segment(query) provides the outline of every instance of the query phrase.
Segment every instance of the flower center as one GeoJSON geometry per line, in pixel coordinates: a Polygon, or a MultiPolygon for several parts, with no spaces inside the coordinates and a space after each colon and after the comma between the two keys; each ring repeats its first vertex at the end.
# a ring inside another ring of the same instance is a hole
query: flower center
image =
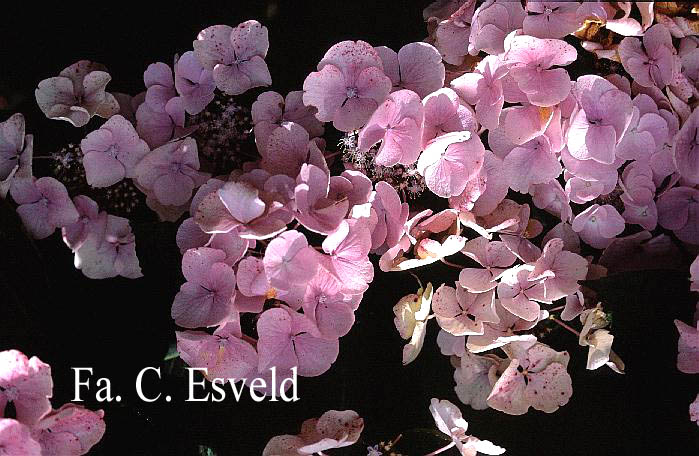
{"type": "Polygon", "coordinates": [[[113,158],[116,158],[118,153],[119,153],[119,149],[117,145],[116,144],[112,144],[105,152],[105,153],[113,158]]]}
{"type": "Polygon", "coordinates": [[[357,98],[358,96],[358,91],[356,87],[347,87],[346,90],[346,97],[349,98],[357,98]]]}

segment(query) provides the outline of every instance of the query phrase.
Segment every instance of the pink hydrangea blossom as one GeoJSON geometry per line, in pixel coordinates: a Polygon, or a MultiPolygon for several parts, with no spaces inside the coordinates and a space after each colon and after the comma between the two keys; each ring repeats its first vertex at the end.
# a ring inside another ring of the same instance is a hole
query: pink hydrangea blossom
{"type": "Polygon", "coordinates": [[[214,99],[214,92],[215,86],[212,71],[203,67],[195,55],[193,51],[188,51],[178,58],[174,65],[174,85],[181,98],[186,112],[192,115],[197,114],[204,110],[209,103],[214,99]]]}
{"type": "Polygon", "coordinates": [[[573,62],[577,57],[577,53],[574,47],[561,40],[551,39],[541,39],[525,35],[517,35],[513,32],[505,42],[505,50],[504,61],[509,67],[509,74],[514,80],[521,91],[525,93],[530,103],[537,106],[552,106],[561,102],[569,95],[571,88],[570,79],[566,70],[562,68],[551,69],[555,66],[565,66],[573,62]]]}
{"type": "Polygon", "coordinates": [[[675,325],[679,333],[677,365],[678,370],[684,373],[693,374],[699,373],[699,325],[695,328],[679,320],[674,320],[675,325]]]}
{"type": "Polygon", "coordinates": [[[340,281],[347,291],[352,291],[356,293],[361,293],[367,289],[374,276],[373,266],[367,257],[371,247],[371,234],[366,219],[348,219],[341,222],[336,230],[328,235],[322,243],[323,251],[328,255],[320,257],[320,265],[340,281]]]}
{"type": "Polygon", "coordinates": [[[208,180],[209,175],[199,171],[200,165],[196,142],[190,138],[165,144],[149,153],[138,163],[135,172],[139,185],[152,192],[157,201],[164,205],[178,206],[186,204],[192,196],[192,191],[208,180]]]}
{"type": "Polygon", "coordinates": [[[518,317],[501,305],[500,299],[496,299],[494,304],[495,310],[499,318],[498,322],[484,323],[484,331],[482,335],[469,335],[466,344],[466,348],[472,353],[479,353],[496,348],[501,347],[513,341],[531,341],[536,339],[533,335],[521,333],[534,327],[541,320],[548,316],[548,312],[542,311],[538,317],[532,321],[528,321],[518,317]]]}
{"type": "Polygon", "coordinates": [[[152,148],[156,148],[175,138],[182,136],[186,133],[185,126],[185,108],[183,98],[177,95],[172,70],[168,64],[158,62],[149,65],[144,74],[144,82],[147,89],[144,102],[138,108],[136,112],[137,126],[138,133],[148,144],[152,148]]]}
{"type": "Polygon", "coordinates": [[[94,218],[88,218],[87,235],[83,243],[75,251],[74,264],[76,268],[81,270],[86,277],[94,279],[100,279],[121,276],[133,279],[143,277],[136,251],[135,238],[130,226],[128,219],[101,212],[94,218]]]}
{"type": "Polygon", "coordinates": [[[635,223],[640,225],[645,229],[652,230],[656,227],[658,215],[656,205],[654,200],[656,188],[653,179],[653,172],[650,166],[645,163],[635,161],[627,166],[624,170],[619,183],[625,188],[621,198],[625,206],[625,210],[622,215],[628,223],[635,223]]]}
{"type": "MultiPolygon", "coordinates": [[[[209,379],[220,378],[241,380],[257,373],[258,357],[254,347],[240,338],[241,334],[222,330],[223,326],[212,335],[201,331],[176,331],[177,350],[183,360],[190,366],[195,368],[206,369],[205,377],[209,379]]],[[[226,329],[232,325],[226,325],[226,329]]]]}
{"type": "Polygon", "coordinates": [[[547,183],[532,185],[529,192],[532,196],[532,201],[535,206],[548,212],[558,217],[565,222],[570,222],[574,216],[570,204],[570,198],[557,180],[553,180],[547,183]]]}
{"type": "Polygon", "coordinates": [[[0,418],[0,447],[6,455],[41,456],[42,452],[42,448],[38,442],[32,438],[29,427],[13,419],[5,418],[0,418]]]}
{"type": "Polygon", "coordinates": [[[689,187],[680,186],[672,188],[667,191],[657,200],[658,222],[662,227],[672,230],[679,239],[685,242],[695,244],[699,244],[699,190],[689,187]]]}
{"type": "Polygon", "coordinates": [[[560,39],[576,31],[581,26],[581,22],[577,15],[577,12],[580,5],[577,1],[567,2],[529,1],[526,5],[525,9],[528,14],[523,21],[523,33],[529,35],[540,38],[549,38],[560,39]]]}
{"type": "Polygon", "coordinates": [[[248,20],[234,28],[226,25],[217,25],[209,27],[201,31],[193,43],[194,54],[205,69],[213,72],[213,77],[217,88],[230,95],[239,95],[254,87],[269,86],[272,81],[265,59],[269,46],[268,29],[255,20],[248,20]]]}
{"type": "Polygon", "coordinates": [[[503,307],[516,316],[528,321],[535,321],[539,318],[540,312],[540,307],[538,302],[552,302],[545,295],[545,291],[542,279],[535,279],[530,281],[529,278],[534,271],[534,266],[527,264],[514,267],[504,272],[497,287],[497,292],[500,303],[503,307]]]}
{"type": "Polygon", "coordinates": [[[112,185],[127,177],[135,177],[136,166],[146,154],[150,151],[147,143],[139,137],[132,124],[121,115],[114,115],[99,129],[88,134],[81,142],[80,146],[84,155],[83,163],[88,184],[94,187],[104,187],[112,185]]]}
{"type": "Polygon", "coordinates": [[[497,128],[504,101],[504,94],[501,80],[509,71],[508,67],[496,56],[487,56],[477,64],[474,72],[465,74],[451,81],[450,86],[456,93],[470,105],[475,105],[475,112],[478,122],[486,128],[491,129],[497,128]]]}
{"type": "Polygon", "coordinates": [[[697,394],[697,398],[690,404],[689,409],[690,420],[693,422],[697,422],[699,426],[699,394],[697,394]]]}
{"type": "Polygon", "coordinates": [[[432,301],[432,308],[440,327],[454,336],[461,336],[475,334],[484,334],[483,322],[498,322],[499,318],[494,309],[495,294],[492,289],[483,293],[472,293],[459,286],[455,288],[442,284],[436,291],[432,301]]]}
{"type": "Polygon", "coordinates": [[[635,82],[643,86],[656,86],[661,89],[673,81],[680,70],[680,62],[672,42],[671,34],[663,24],[656,24],[648,29],[641,40],[631,37],[624,38],[619,45],[618,52],[625,70],[631,75],[635,82]]]}
{"type": "Polygon", "coordinates": [[[592,247],[599,249],[607,247],[617,235],[621,234],[625,228],[625,221],[613,206],[609,205],[602,205],[594,204],[576,216],[572,223],[573,230],[579,234],[581,239],[592,247]]]}
{"type": "Polygon", "coordinates": [[[303,105],[303,91],[291,91],[284,97],[273,91],[268,91],[260,94],[252,105],[251,113],[254,130],[255,141],[261,154],[266,151],[268,139],[272,132],[284,122],[292,122],[303,127],[311,138],[322,136],[324,131],[323,125],[315,116],[316,108],[303,105]]]}
{"type": "Polygon", "coordinates": [[[688,182],[694,184],[699,184],[699,115],[696,110],[684,123],[678,133],[674,138],[672,152],[676,168],[682,177],[688,182]]]}
{"type": "Polygon", "coordinates": [[[315,141],[310,141],[308,133],[301,125],[291,122],[284,122],[279,126],[273,129],[267,138],[267,146],[259,152],[263,157],[260,163],[261,168],[273,175],[284,174],[294,179],[298,176],[303,164],[307,163],[312,164],[327,171],[327,165],[323,154],[315,141]]]}
{"type": "Polygon", "coordinates": [[[512,149],[503,160],[503,171],[508,176],[511,189],[523,193],[528,193],[531,186],[537,184],[545,184],[554,180],[562,173],[562,167],[556,154],[552,151],[549,140],[544,136],[540,136],[512,149]]]}
{"type": "Polygon", "coordinates": [[[475,455],[477,452],[489,455],[499,455],[504,453],[505,449],[498,446],[487,440],[481,440],[467,434],[468,423],[463,418],[461,412],[454,404],[447,400],[439,400],[434,397],[431,401],[429,409],[439,430],[451,438],[459,452],[464,456],[475,455]]]}
{"type": "Polygon", "coordinates": [[[616,151],[616,156],[626,159],[634,159],[649,162],[652,156],[662,147],[671,140],[668,122],[669,117],[673,117],[667,110],[660,111],[654,101],[647,94],[639,94],[633,100],[633,115],[627,130],[618,145],[616,151]]]}
{"type": "Polygon", "coordinates": [[[570,376],[566,370],[569,359],[568,353],[555,351],[549,347],[535,341],[512,342],[503,349],[510,359],[510,363],[495,384],[487,402],[491,407],[511,415],[520,415],[526,413],[530,407],[549,413],[553,412],[567,403],[572,394],[572,384],[570,376]]]}
{"type": "Polygon", "coordinates": [[[592,160],[605,164],[613,163],[615,159],[615,148],[623,136],[632,119],[633,113],[633,107],[630,97],[603,78],[593,75],[588,75],[579,77],[574,86],[573,93],[580,105],[571,118],[567,142],[568,150],[571,156],[579,160],[592,160]]]}
{"type": "Polygon", "coordinates": [[[357,442],[364,427],[363,419],[355,412],[351,410],[341,411],[329,410],[320,417],[306,420],[301,427],[301,433],[297,435],[282,435],[273,437],[264,448],[262,456],[310,455],[323,452],[330,449],[347,447],[357,442]]]}
{"type": "Polygon", "coordinates": [[[337,357],[339,350],[339,343],[337,339],[329,340],[318,337],[318,331],[315,325],[305,316],[286,307],[269,309],[262,313],[257,321],[257,330],[259,337],[257,348],[259,355],[258,371],[262,371],[273,366],[282,366],[287,368],[298,367],[298,375],[310,377],[320,375],[328,370],[337,357]]]}
{"type": "Polygon", "coordinates": [[[192,328],[217,325],[226,320],[233,310],[232,300],[235,289],[235,274],[232,268],[223,262],[226,253],[221,250],[205,247],[191,249],[184,254],[182,262],[182,272],[187,281],[181,287],[173,302],[171,313],[175,323],[183,327],[192,328]]]}
{"type": "Polygon", "coordinates": [[[74,205],[79,214],[79,219],[74,223],[66,226],[62,228],[62,236],[65,243],[71,250],[76,251],[81,247],[91,234],[99,235],[99,208],[96,202],[90,198],[84,195],[79,195],[73,198],[74,205]]]}
{"type": "Polygon", "coordinates": [[[497,279],[515,262],[516,258],[503,242],[497,241],[489,242],[485,237],[478,237],[467,242],[462,250],[465,255],[478,263],[485,268],[463,268],[459,274],[459,285],[472,293],[480,293],[494,289],[497,285],[497,279]]]}
{"type": "Polygon", "coordinates": [[[351,131],[362,127],[379,105],[388,95],[392,86],[391,80],[383,73],[383,66],[380,56],[372,46],[362,41],[343,41],[331,47],[317,66],[318,71],[310,74],[305,80],[303,86],[304,93],[303,98],[304,104],[313,106],[318,109],[316,117],[323,122],[332,121],[335,128],[341,131],[351,131]]]}
{"type": "Polygon", "coordinates": [[[461,402],[472,407],[475,410],[484,410],[488,408],[487,399],[492,389],[492,385],[490,381],[490,377],[496,378],[496,374],[502,360],[495,355],[481,356],[466,352],[459,359],[459,364],[454,373],[454,379],[456,383],[454,389],[461,402]]]}
{"type": "Polygon", "coordinates": [[[12,403],[15,409],[17,419],[26,425],[33,426],[51,410],[50,399],[52,395],[53,385],[50,366],[35,356],[30,359],[22,353],[16,350],[0,351],[0,415],[3,416],[8,403],[12,403]]]}
{"type": "Polygon", "coordinates": [[[690,266],[690,283],[691,281],[690,290],[693,291],[699,291],[699,256],[697,256],[690,266]]]}
{"type": "Polygon", "coordinates": [[[407,43],[397,53],[388,47],[382,46],[375,48],[382,61],[385,74],[391,79],[393,90],[407,89],[416,93],[421,99],[444,86],[445,68],[439,51],[433,46],[424,42],[407,43]]]}
{"type": "MultiPolygon", "coordinates": [[[[16,113],[3,122],[0,122],[0,184],[5,180],[11,178],[19,168],[21,163],[31,156],[33,147],[33,135],[25,135],[25,120],[22,114],[16,113]]],[[[0,194],[0,197],[5,197],[5,194],[0,194]]]]}
{"type": "Polygon", "coordinates": [[[579,289],[578,282],[586,278],[588,270],[588,262],[578,254],[564,250],[564,240],[554,237],[545,244],[542,255],[534,264],[534,268],[529,275],[529,280],[542,280],[544,291],[544,298],[550,301],[554,301],[574,293],[579,289]]]}
{"type": "Polygon", "coordinates": [[[101,410],[95,411],[89,410],[79,405],[68,403],[53,411],[41,419],[32,429],[32,436],[41,446],[42,454],[73,456],[78,456],[87,454],[93,446],[101,440],[105,432],[106,426],[103,418],[105,413],[101,410]]]}
{"type": "Polygon", "coordinates": [[[53,177],[43,177],[38,179],[28,178],[15,180],[10,190],[11,197],[18,205],[17,212],[27,230],[34,238],[42,239],[51,235],[57,229],[74,223],[78,220],[79,215],[64,185],[53,177]]]}
{"type": "Polygon", "coordinates": [[[461,65],[468,53],[467,45],[471,31],[471,22],[476,4],[474,0],[468,0],[464,2],[456,2],[456,4],[444,11],[437,17],[425,17],[425,20],[432,22],[434,29],[428,40],[438,49],[442,57],[445,62],[454,65],[461,65]]]}
{"type": "Polygon", "coordinates": [[[480,50],[492,55],[501,54],[504,50],[505,37],[511,32],[521,28],[526,14],[520,3],[503,1],[487,0],[478,7],[473,15],[471,31],[469,39],[468,50],[471,55],[477,55],[480,50]]]}
{"type": "Polygon", "coordinates": [[[321,267],[309,282],[305,290],[302,307],[306,316],[315,324],[323,338],[330,339],[336,339],[347,334],[354,323],[354,304],[351,296],[343,293],[343,287],[337,279],[321,267]]]}
{"type": "Polygon", "coordinates": [[[386,100],[378,107],[359,134],[358,141],[359,150],[367,151],[375,144],[381,140],[381,144],[375,157],[375,163],[382,166],[392,166],[397,164],[410,165],[417,161],[421,148],[423,115],[423,107],[420,97],[413,91],[405,89],[391,93],[386,100]]]}
{"type": "Polygon", "coordinates": [[[372,253],[382,254],[387,250],[395,246],[399,241],[404,232],[404,226],[407,221],[409,214],[409,207],[407,203],[402,203],[398,194],[394,187],[383,181],[379,181],[375,187],[375,191],[371,200],[371,212],[376,216],[376,223],[371,231],[372,249],[372,253]]]}
{"type": "Polygon", "coordinates": [[[93,115],[108,118],[119,112],[119,104],[112,94],[105,91],[106,85],[110,82],[111,78],[103,65],[85,60],[81,60],[62,70],[58,76],[42,80],[35,91],[36,101],[42,111],[48,118],[68,121],[76,127],[81,127],[87,124],[93,115]]]}
{"type": "Polygon", "coordinates": [[[485,149],[479,137],[468,132],[453,132],[436,138],[427,144],[417,163],[417,169],[425,177],[425,181],[429,189],[437,195],[446,198],[461,194],[469,181],[477,176],[483,166],[485,149]]]}
{"type": "Polygon", "coordinates": [[[263,262],[266,276],[272,286],[279,289],[288,290],[295,285],[306,285],[315,275],[318,264],[318,260],[315,251],[310,247],[304,234],[294,230],[290,230],[282,233],[271,241],[266,248],[263,262]]]}
{"type": "Polygon", "coordinates": [[[475,133],[478,127],[474,114],[470,107],[461,100],[455,91],[449,88],[442,88],[430,94],[423,99],[424,111],[424,123],[422,133],[422,144],[424,148],[428,142],[443,134],[451,132],[468,131],[475,133]]]}

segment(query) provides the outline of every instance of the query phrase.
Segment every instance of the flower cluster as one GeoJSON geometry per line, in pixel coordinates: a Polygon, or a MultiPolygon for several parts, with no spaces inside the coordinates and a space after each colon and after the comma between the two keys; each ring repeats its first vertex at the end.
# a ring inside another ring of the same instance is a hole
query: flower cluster
{"type": "Polygon", "coordinates": [[[102,410],[92,411],[76,404],[68,403],[57,409],[53,409],[50,402],[53,386],[50,366],[34,356],[30,360],[22,353],[16,350],[0,351],[0,447],[4,454],[29,456],[54,455],[77,456],[87,454],[92,447],[100,441],[105,431],[104,414],[102,410]],[[9,412],[13,407],[15,414],[9,412]]]}
{"type": "MultiPolygon", "coordinates": [[[[374,277],[373,256],[382,272],[405,271],[442,261],[459,270],[451,280],[434,287],[430,284],[399,300],[393,309],[397,331],[404,340],[403,363],[413,362],[421,351],[430,319],[440,326],[438,345],[455,367],[456,395],[475,409],[493,408],[517,416],[532,408],[550,413],[567,403],[572,394],[568,352],[557,351],[539,340],[549,324],[574,332],[581,347],[588,347],[587,369],[604,366],[623,373],[624,364],[612,348],[609,314],[593,291],[580,283],[622,271],[675,262],[679,245],[694,250],[699,243],[699,133],[699,41],[688,19],[668,13],[654,2],[631,3],[438,0],[423,11],[430,36],[397,50],[360,41],[341,41],[328,49],[297,90],[284,94],[260,89],[273,83],[265,60],[269,46],[267,29],[257,21],[207,27],[173,63],[154,62],[144,71],[144,92],[133,96],[105,91],[111,78],[102,65],[82,60],[38,84],[35,99],[46,116],[84,127],[94,115],[109,119],[82,139],[79,152],[58,156],[64,168],[78,160],[88,189],[70,197],[66,183],[49,176],[32,175],[33,135],[26,135],[21,113],[0,124],[0,197],[10,195],[30,235],[45,239],[60,227],[65,242],[75,253],[75,264],[89,278],[142,276],[129,220],[101,210],[90,192],[111,191],[121,184],[136,189],[160,219],[179,223],[176,242],[182,254],[183,283],[171,306],[179,354],[188,365],[207,369],[207,378],[262,376],[317,376],[327,371],[338,357],[339,339],[352,329],[355,312],[374,277]],[[604,75],[582,73],[577,65],[580,52],[591,52],[600,61],[615,62],[604,75]],[[339,151],[328,150],[324,136],[330,124],[343,135],[339,151]],[[255,88],[259,92],[249,111],[235,97],[255,88]],[[468,264],[454,264],[445,258],[459,253],[468,264]],[[580,330],[568,325],[577,317],[580,330]]],[[[363,424],[354,412],[331,412],[303,426],[300,435],[274,438],[265,454],[309,454],[355,442],[363,424]]],[[[440,428],[463,454],[502,450],[466,435],[465,422],[452,404],[441,401],[430,407],[440,428]]],[[[698,373],[697,329],[677,321],[680,334],[678,366],[683,372],[698,373]]],[[[691,268],[693,291],[699,274],[696,260],[691,268]]]]}

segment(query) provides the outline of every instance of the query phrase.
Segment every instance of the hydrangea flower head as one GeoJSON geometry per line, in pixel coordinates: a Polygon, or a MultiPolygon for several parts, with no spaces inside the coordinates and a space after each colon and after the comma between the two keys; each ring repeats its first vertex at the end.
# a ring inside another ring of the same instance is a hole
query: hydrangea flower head
{"type": "Polygon", "coordinates": [[[217,25],[209,27],[201,31],[193,43],[194,54],[205,69],[213,72],[213,77],[217,88],[230,95],[239,95],[252,88],[272,85],[271,77],[265,59],[269,47],[268,34],[267,28],[254,20],[248,20],[234,28],[226,25],[217,25]]]}
{"type": "Polygon", "coordinates": [[[335,128],[341,131],[351,131],[362,127],[379,105],[388,96],[392,86],[391,80],[383,73],[383,64],[379,55],[371,45],[362,41],[344,41],[331,46],[317,66],[318,72],[313,72],[305,79],[303,87],[304,93],[303,98],[304,104],[313,106],[319,109],[315,117],[324,122],[332,121],[335,128]]]}
{"type": "Polygon", "coordinates": [[[673,82],[680,69],[680,61],[676,53],[669,30],[662,24],[656,24],[648,29],[643,36],[642,41],[637,38],[631,37],[624,38],[619,45],[618,52],[625,70],[632,76],[635,82],[643,86],[655,86],[661,89],[673,82]]]}
{"type": "Polygon", "coordinates": [[[83,163],[88,184],[94,187],[104,187],[112,185],[127,177],[135,177],[136,166],[149,151],[148,144],[139,137],[132,124],[122,116],[116,115],[110,118],[101,128],[88,134],[81,142],[81,149],[84,155],[83,163]]]}
{"type": "Polygon", "coordinates": [[[62,70],[57,77],[48,78],[40,82],[35,92],[35,96],[40,109],[48,118],[68,121],[76,127],[81,127],[87,124],[93,115],[108,118],[119,112],[119,104],[112,94],[105,91],[106,85],[110,82],[111,78],[103,65],[85,60],[81,60],[62,70]]]}

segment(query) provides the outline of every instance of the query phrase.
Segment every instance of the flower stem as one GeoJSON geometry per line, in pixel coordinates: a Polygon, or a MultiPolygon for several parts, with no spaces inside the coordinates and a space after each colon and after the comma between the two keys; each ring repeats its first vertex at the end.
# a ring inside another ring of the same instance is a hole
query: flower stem
{"type": "Polygon", "coordinates": [[[566,329],[574,334],[579,337],[580,336],[580,332],[579,332],[570,326],[552,316],[549,318],[560,326],[566,329]]]}
{"type": "Polygon", "coordinates": [[[453,441],[447,445],[432,452],[425,455],[426,456],[433,456],[441,453],[455,446],[457,444],[453,441]]]}
{"type": "Polygon", "coordinates": [[[440,261],[445,264],[452,267],[459,269],[464,269],[465,267],[466,266],[459,265],[451,262],[443,258],[441,258],[440,261]]]}

